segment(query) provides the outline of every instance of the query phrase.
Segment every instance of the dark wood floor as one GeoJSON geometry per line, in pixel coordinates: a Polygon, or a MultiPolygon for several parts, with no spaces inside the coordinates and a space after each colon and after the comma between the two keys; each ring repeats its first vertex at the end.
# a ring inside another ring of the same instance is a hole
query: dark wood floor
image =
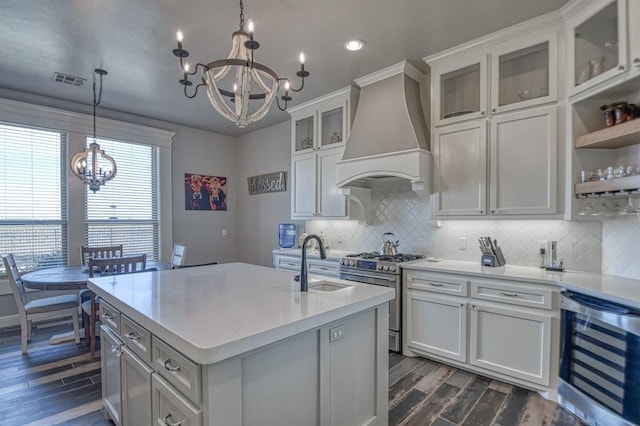
{"type": "MultiPolygon", "coordinates": [[[[466,425],[480,426],[487,425],[580,425],[575,418],[538,394],[420,358],[409,358],[390,353],[389,392],[390,404],[389,425],[433,425],[437,426],[466,425]]],[[[113,425],[104,418],[101,409],[100,360],[90,360],[88,346],[69,343],[52,346],[47,341],[52,334],[71,329],[65,325],[52,329],[36,330],[28,348],[29,354],[23,357],[20,351],[19,329],[0,330],[0,425],[22,426],[66,424],[74,426],[113,425]]]]}
{"type": "Polygon", "coordinates": [[[390,354],[389,391],[389,425],[416,426],[430,425],[439,426],[461,425],[468,426],[511,426],[516,425],[539,426],[582,425],[577,418],[562,409],[555,403],[545,399],[535,392],[524,389],[421,358],[409,358],[396,354],[390,354]]]}

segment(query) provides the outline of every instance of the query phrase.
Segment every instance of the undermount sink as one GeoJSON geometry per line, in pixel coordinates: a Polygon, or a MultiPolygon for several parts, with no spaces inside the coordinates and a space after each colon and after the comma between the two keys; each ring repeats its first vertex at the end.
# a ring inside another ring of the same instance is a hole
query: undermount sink
{"type": "Polygon", "coordinates": [[[308,287],[310,291],[311,290],[319,291],[323,291],[327,292],[334,291],[354,286],[352,285],[329,281],[317,281],[315,282],[309,283],[308,287]]]}

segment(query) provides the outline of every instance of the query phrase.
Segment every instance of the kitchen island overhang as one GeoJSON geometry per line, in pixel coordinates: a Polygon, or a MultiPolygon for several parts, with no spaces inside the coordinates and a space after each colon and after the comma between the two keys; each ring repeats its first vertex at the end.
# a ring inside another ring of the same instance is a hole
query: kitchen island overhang
{"type": "MultiPolygon", "coordinates": [[[[201,391],[192,403],[203,418],[203,424],[259,424],[270,418],[274,421],[290,420],[296,424],[349,424],[385,425],[388,418],[387,385],[388,355],[387,351],[388,303],[394,296],[393,290],[382,287],[346,282],[347,287],[334,291],[314,291],[312,279],[310,292],[301,293],[290,273],[244,263],[232,263],[202,267],[95,278],[89,281],[89,288],[129,319],[148,331],[152,336],[201,366],[201,391]]],[[[159,386],[170,389],[162,380],[172,376],[161,368],[170,360],[153,359],[153,417],[161,419],[164,400],[159,386]]],[[[152,349],[154,357],[163,351],[152,349]]]]}

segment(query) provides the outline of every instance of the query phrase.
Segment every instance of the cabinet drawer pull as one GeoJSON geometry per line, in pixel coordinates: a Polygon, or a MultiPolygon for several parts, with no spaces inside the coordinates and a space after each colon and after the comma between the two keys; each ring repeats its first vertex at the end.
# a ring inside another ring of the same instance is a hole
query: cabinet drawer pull
{"type": "Polygon", "coordinates": [[[107,312],[102,315],[103,319],[108,320],[113,320],[115,318],[112,313],[107,312]]]}
{"type": "Polygon", "coordinates": [[[430,282],[429,285],[435,287],[443,287],[443,284],[439,283],[430,282]]]}
{"type": "Polygon", "coordinates": [[[516,297],[520,296],[516,293],[510,293],[502,291],[503,292],[500,292],[501,295],[507,297],[516,297]]]}
{"type": "Polygon", "coordinates": [[[472,308],[475,310],[479,310],[479,307],[476,305],[472,305],[472,308]]]}
{"type": "Polygon", "coordinates": [[[329,270],[329,268],[325,267],[319,267],[319,269],[325,271],[329,270]]]}
{"type": "Polygon", "coordinates": [[[130,340],[135,341],[139,341],[141,338],[142,337],[138,335],[133,332],[129,332],[125,334],[125,337],[129,339],[130,340]]]}
{"type": "Polygon", "coordinates": [[[111,350],[114,354],[115,352],[116,357],[120,357],[122,355],[122,351],[120,347],[116,345],[112,345],[111,348],[111,350]]]}
{"type": "Polygon", "coordinates": [[[172,363],[171,359],[167,359],[164,363],[164,367],[167,371],[174,372],[179,371],[180,369],[180,365],[176,364],[172,364],[172,363]]]}
{"type": "Polygon", "coordinates": [[[168,426],[181,426],[182,424],[182,420],[176,422],[171,420],[172,414],[170,411],[164,418],[163,420],[165,425],[168,426]]]}
{"type": "Polygon", "coordinates": [[[625,70],[625,66],[623,65],[619,65],[618,68],[618,70],[623,71],[625,70]]]}

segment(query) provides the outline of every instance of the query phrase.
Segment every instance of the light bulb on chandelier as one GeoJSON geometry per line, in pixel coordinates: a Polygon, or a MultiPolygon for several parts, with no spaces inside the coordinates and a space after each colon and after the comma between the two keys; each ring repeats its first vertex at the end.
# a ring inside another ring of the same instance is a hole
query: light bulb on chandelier
{"type": "Polygon", "coordinates": [[[179,58],[183,78],[178,81],[184,87],[184,95],[190,99],[196,96],[200,87],[205,86],[211,104],[221,115],[242,128],[253,122],[260,120],[268,111],[274,100],[281,111],[285,111],[291,98],[288,91],[299,92],[304,88],[304,81],[310,74],[304,67],[305,55],[300,53],[300,68],[295,75],[301,79],[301,85],[297,89],[292,87],[288,78],[281,78],[270,68],[254,60],[254,52],[261,45],[254,38],[254,23],[249,19],[247,23],[247,31],[245,31],[244,8],[243,0],[240,0],[240,28],[232,34],[232,47],[227,59],[215,60],[207,64],[197,63],[192,72],[185,60],[190,54],[183,47],[184,36],[181,30],[176,33],[177,49],[173,49],[173,54],[179,58]],[[189,76],[193,76],[200,70],[202,83],[196,85],[190,94],[188,88],[193,86],[193,82],[189,80],[189,76]],[[278,98],[281,81],[284,87],[284,94],[278,98]]]}

